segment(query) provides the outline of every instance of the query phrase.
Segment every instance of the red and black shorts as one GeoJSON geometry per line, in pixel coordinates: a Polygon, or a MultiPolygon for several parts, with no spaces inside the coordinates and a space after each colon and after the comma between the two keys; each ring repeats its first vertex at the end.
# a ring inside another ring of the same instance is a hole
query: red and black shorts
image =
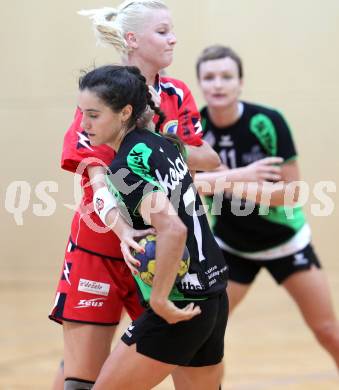
{"type": "Polygon", "coordinates": [[[132,320],[136,319],[144,310],[139,301],[138,295],[135,282],[129,269],[123,259],[113,259],[90,253],[78,248],[69,240],[65,253],[65,257],[60,279],[57,289],[54,306],[49,316],[49,318],[58,322],[69,321],[91,324],[106,325],[115,325],[119,323],[123,308],[125,308],[132,320]]]}

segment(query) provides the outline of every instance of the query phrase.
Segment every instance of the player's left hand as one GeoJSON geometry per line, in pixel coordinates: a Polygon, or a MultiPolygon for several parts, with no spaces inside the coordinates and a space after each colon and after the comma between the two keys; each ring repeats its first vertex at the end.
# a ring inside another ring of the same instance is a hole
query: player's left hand
{"type": "Polygon", "coordinates": [[[170,324],[174,324],[181,321],[187,321],[191,319],[195,316],[200,314],[201,310],[199,306],[194,306],[194,303],[189,303],[188,305],[181,309],[174,305],[174,303],[168,300],[168,299],[159,303],[151,298],[150,305],[155,313],[164,319],[170,324]]]}
{"type": "Polygon", "coordinates": [[[134,258],[131,252],[133,249],[137,252],[143,252],[144,248],[138,244],[139,240],[135,240],[141,238],[149,234],[155,234],[155,229],[151,228],[143,230],[136,230],[130,227],[124,230],[123,234],[119,237],[121,241],[120,245],[123,256],[126,264],[129,268],[133,274],[139,273],[137,267],[141,265],[138,260],[134,258]]]}

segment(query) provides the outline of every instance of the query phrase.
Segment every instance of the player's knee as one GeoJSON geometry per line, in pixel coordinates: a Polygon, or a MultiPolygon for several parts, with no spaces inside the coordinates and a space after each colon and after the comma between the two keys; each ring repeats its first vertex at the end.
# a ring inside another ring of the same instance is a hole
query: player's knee
{"type": "Polygon", "coordinates": [[[90,390],[93,388],[94,384],[94,382],[77,378],[66,378],[64,384],[64,390],[90,390]]]}
{"type": "Polygon", "coordinates": [[[334,322],[330,322],[318,325],[313,328],[313,331],[320,343],[326,346],[333,346],[337,344],[339,349],[339,323],[336,321],[332,321],[334,322]]]}

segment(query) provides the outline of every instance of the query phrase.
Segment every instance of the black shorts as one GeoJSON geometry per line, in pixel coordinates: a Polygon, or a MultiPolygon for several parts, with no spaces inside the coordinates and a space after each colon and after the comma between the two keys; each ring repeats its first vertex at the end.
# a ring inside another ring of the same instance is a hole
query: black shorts
{"type": "MultiPolygon", "coordinates": [[[[201,313],[188,321],[184,321],[174,324],[170,324],[156,314],[149,307],[136,321],[135,319],[122,336],[122,341],[129,345],[136,343],[136,348],[137,352],[154,359],[163,362],[176,365],[197,367],[213,365],[217,364],[221,362],[224,354],[224,337],[228,315],[228,300],[226,292],[223,292],[218,295],[205,300],[197,301],[193,302],[201,308],[201,313]]],[[[177,301],[173,303],[178,307],[183,309],[190,301],[177,301]]]]}
{"type": "Polygon", "coordinates": [[[321,265],[317,256],[314,251],[312,246],[309,244],[303,249],[291,255],[272,260],[252,260],[240,257],[224,250],[223,251],[224,256],[229,268],[229,280],[232,281],[243,284],[248,284],[252,283],[261,268],[266,268],[279,285],[282,283],[291,275],[300,271],[309,270],[313,265],[320,269],[321,265]]]}

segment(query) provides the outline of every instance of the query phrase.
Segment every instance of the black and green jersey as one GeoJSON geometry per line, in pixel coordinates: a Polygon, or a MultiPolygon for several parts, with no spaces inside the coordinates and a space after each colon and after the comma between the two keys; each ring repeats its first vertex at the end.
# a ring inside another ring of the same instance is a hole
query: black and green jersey
{"type": "MultiPolygon", "coordinates": [[[[238,168],[246,166],[260,159],[271,156],[282,157],[285,162],[296,158],[297,154],[290,130],[282,115],[276,111],[265,107],[244,102],[242,115],[233,125],[223,128],[218,128],[214,126],[209,117],[207,107],[203,108],[201,112],[204,138],[214,149],[219,155],[222,161],[230,168],[238,168]]],[[[244,202],[224,196],[220,210],[213,210],[218,213],[214,218],[214,234],[230,247],[241,252],[250,252],[263,251],[281,245],[293,237],[306,224],[302,208],[294,208],[292,219],[283,206],[261,209],[256,205],[250,205],[249,212],[236,212],[244,207],[244,202]]]]}
{"type": "MultiPolygon", "coordinates": [[[[134,227],[140,229],[145,227],[143,220],[139,213],[139,206],[143,198],[150,193],[156,191],[162,191],[167,195],[178,214],[188,230],[186,245],[190,253],[190,265],[188,273],[173,289],[169,299],[177,300],[195,298],[199,299],[213,295],[225,288],[227,276],[227,265],[211,231],[200,199],[193,184],[192,179],[185,162],[178,150],[170,141],[159,135],[144,129],[136,129],[126,135],[115,158],[110,166],[110,173],[108,183],[111,190],[128,213],[134,227]]],[[[136,279],[145,299],[149,293],[148,289],[136,279]]]]}

